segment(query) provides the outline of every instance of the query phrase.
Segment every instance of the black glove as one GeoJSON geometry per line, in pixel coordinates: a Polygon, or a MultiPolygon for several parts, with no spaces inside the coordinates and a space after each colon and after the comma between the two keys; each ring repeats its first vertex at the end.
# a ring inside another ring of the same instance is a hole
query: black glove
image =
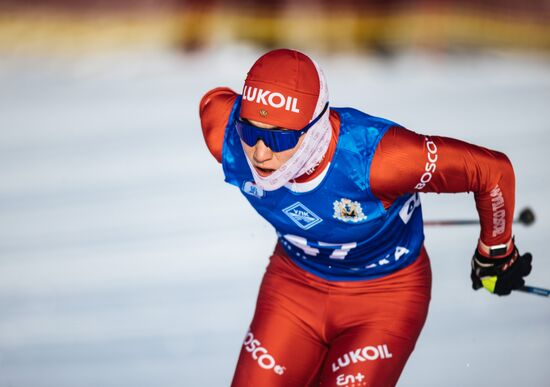
{"type": "Polygon", "coordinates": [[[472,264],[471,277],[473,290],[477,290],[482,287],[500,296],[510,294],[512,290],[522,287],[525,283],[524,279],[530,272],[532,267],[531,265],[532,257],[531,253],[526,253],[521,256],[514,245],[512,252],[504,257],[496,258],[488,257],[481,254],[477,248],[472,259],[472,264]]]}

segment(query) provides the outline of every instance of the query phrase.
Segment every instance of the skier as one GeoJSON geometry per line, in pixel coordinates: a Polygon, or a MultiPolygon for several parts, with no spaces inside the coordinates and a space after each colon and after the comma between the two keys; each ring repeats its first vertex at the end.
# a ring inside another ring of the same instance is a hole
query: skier
{"type": "Polygon", "coordinates": [[[512,165],[504,154],[452,138],[420,135],[388,120],[372,116],[351,108],[330,108],[326,81],[318,64],[301,52],[280,48],[260,56],[248,73],[241,96],[224,86],[207,92],[200,102],[200,120],[207,147],[223,168],[225,181],[238,187],[249,202],[276,230],[277,242],[260,287],[255,313],[239,357],[231,386],[394,386],[414,347],[427,315],[431,289],[431,272],[428,256],[423,245],[424,236],[419,192],[473,192],[481,226],[480,236],[471,263],[471,280],[474,289],[484,288],[497,295],[506,295],[523,284],[531,269],[531,254],[519,254],[512,235],[515,192],[515,179],[512,165]]]}

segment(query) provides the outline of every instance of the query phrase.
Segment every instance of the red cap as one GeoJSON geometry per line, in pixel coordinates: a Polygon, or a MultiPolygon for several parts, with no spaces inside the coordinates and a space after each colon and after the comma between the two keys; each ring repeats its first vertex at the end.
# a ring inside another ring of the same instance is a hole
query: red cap
{"type": "Polygon", "coordinates": [[[245,119],[252,120],[288,129],[300,130],[312,120],[320,94],[320,76],[314,62],[307,56],[297,51],[286,49],[279,49],[268,52],[258,59],[249,71],[244,85],[240,116],[245,119]]]}

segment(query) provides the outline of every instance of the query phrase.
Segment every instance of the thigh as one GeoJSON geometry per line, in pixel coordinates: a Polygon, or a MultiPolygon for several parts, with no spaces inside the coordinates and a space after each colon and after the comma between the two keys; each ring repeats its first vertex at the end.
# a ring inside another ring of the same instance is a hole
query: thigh
{"type": "Polygon", "coordinates": [[[282,270],[279,262],[275,259],[270,266],[262,282],[257,302],[255,314],[242,346],[232,385],[234,387],[248,386],[257,387],[293,386],[300,387],[309,386],[315,383],[328,348],[321,337],[325,295],[313,287],[299,280],[292,272],[282,270]]]}
{"type": "Polygon", "coordinates": [[[365,386],[395,386],[404,367],[414,347],[426,320],[429,306],[431,289],[431,274],[426,253],[414,264],[400,272],[378,280],[369,281],[363,293],[360,287],[353,290],[340,291],[331,298],[329,313],[332,317],[329,332],[329,347],[326,359],[321,372],[321,386],[365,386]]]}
{"type": "Polygon", "coordinates": [[[386,331],[377,331],[370,328],[355,328],[349,330],[334,340],[328,352],[321,376],[321,386],[348,386],[358,387],[362,386],[377,387],[395,386],[404,367],[406,362],[414,348],[416,337],[409,339],[402,336],[395,336],[386,331]]]}
{"type": "Polygon", "coordinates": [[[303,326],[301,322],[294,317],[288,316],[285,312],[266,309],[258,309],[243,343],[232,384],[233,387],[249,386],[276,387],[274,386],[289,387],[293,386],[300,387],[312,385],[322,365],[327,349],[319,340],[314,337],[308,328],[303,326]]]}
{"type": "Polygon", "coordinates": [[[344,324],[337,335],[332,338],[321,374],[321,386],[351,386],[355,387],[366,386],[395,386],[408,359],[414,348],[427,316],[429,301],[429,296],[421,292],[419,296],[414,298],[404,297],[396,300],[391,297],[382,297],[375,302],[370,297],[364,300],[367,307],[356,306],[355,312],[363,313],[363,321],[359,321],[358,315],[354,313],[353,323],[344,324]]]}

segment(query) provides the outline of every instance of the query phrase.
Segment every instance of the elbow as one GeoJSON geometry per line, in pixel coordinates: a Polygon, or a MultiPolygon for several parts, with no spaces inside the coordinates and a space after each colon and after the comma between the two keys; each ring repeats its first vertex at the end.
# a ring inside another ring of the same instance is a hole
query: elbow
{"type": "Polygon", "coordinates": [[[513,182],[511,183],[515,184],[515,174],[514,169],[512,163],[508,157],[508,156],[503,153],[499,152],[497,152],[499,163],[499,167],[501,174],[501,176],[500,181],[504,180],[508,182],[513,182]]]}

